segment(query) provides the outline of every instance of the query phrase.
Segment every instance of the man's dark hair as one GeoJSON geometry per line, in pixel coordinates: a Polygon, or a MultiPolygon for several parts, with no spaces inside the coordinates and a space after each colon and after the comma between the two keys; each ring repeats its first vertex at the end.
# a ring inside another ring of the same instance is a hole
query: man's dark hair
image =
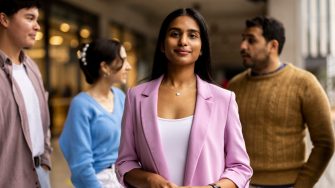
{"type": "Polygon", "coordinates": [[[277,40],[279,44],[278,51],[278,55],[280,55],[282,51],[285,41],[285,29],[282,23],[277,20],[276,19],[262,16],[260,16],[246,21],[246,26],[247,28],[254,27],[260,27],[263,31],[263,35],[267,42],[271,41],[272,40],[277,40]]]}
{"type": "Polygon", "coordinates": [[[4,13],[8,16],[11,16],[18,12],[20,9],[36,7],[36,8],[40,8],[41,6],[41,4],[39,0],[0,0],[0,12],[4,13]]]}

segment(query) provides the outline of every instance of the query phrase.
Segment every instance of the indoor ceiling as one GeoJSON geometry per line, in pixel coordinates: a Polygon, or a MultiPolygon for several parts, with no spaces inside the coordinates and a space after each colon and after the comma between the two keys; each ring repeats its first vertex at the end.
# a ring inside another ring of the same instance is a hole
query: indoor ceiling
{"type": "Polygon", "coordinates": [[[140,13],[144,15],[148,16],[148,19],[156,20],[161,20],[170,12],[175,9],[183,7],[192,7],[197,9],[204,15],[207,20],[211,20],[224,17],[229,18],[229,17],[245,15],[252,15],[262,13],[264,10],[265,0],[101,0],[112,4],[117,3],[127,7],[132,10],[140,13]]]}

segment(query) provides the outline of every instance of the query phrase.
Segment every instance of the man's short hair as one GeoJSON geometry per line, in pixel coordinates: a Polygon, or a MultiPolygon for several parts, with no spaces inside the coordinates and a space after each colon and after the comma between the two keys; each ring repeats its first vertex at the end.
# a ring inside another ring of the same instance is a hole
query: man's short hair
{"type": "Polygon", "coordinates": [[[41,4],[39,0],[0,0],[0,12],[4,13],[8,16],[11,16],[18,12],[20,9],[36,7],[36,8],[40,8],[41,6],[41,4]]]}
{"type": "Polygon", "coordinates": [[[272,40],[277,40],[279,44],[278,50],[278,54],[280,55],[282,51],[285,41],[285,29],[282,23],[277,20],[276,19],[263,16],[259,16],[252,19],[246,21],[246,26],[247,28],[254,27],[259,27],[263,30],[263,34],[262,34],[266,40],[268,42],[272,40]]]}

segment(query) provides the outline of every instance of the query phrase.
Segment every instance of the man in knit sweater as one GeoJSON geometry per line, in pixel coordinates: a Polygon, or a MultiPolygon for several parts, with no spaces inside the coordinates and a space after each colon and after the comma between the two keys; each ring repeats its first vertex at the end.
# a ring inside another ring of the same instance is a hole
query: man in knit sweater
{"type": "Polygon", "coordinates": [[[312,74],[289,63],[280,62],[279,56],[285,41],[285,33],[283,25],[275,19],[262,17],[258,17],[246,21],[246,28],[242,35],[242,40],[240,48],[244,66],[248,69],[233,78],[229,84],[229,88],[236,93],[243,133],[254,174],[251,180],[251,187],[264,188],[276,187],[285,188],[312,188],[324,171],[334,151],[334,138],[331,119],[330,105],[324,90],[312,74]],[[309,132],[313,145],[311,153],[307,156],[305,138],[307,132],[309,132]]]}

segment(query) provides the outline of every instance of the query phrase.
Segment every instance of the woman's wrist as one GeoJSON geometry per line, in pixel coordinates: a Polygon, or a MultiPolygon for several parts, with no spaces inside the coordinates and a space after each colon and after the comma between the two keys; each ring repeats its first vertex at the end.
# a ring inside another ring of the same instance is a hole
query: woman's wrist
{"type": "Polygon", "coordinates": [[[208,185],[211,187],[209,188],[220,188],[222,187],[217,184],[213,183],[208,185]]]}

